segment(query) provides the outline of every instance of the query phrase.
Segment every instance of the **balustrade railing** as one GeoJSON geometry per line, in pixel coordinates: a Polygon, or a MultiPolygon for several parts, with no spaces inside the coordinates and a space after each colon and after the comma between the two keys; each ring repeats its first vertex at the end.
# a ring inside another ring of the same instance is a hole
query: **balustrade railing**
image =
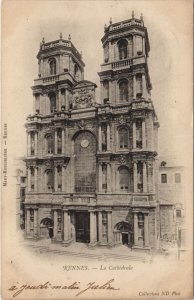
{"type": "Polygon", "coordinates": [[[126,59],[128,60],[124,60],[115,62],[112,63],[112,69],[121,68],[130,66],[132,63],[132,59],[126,59]]]}

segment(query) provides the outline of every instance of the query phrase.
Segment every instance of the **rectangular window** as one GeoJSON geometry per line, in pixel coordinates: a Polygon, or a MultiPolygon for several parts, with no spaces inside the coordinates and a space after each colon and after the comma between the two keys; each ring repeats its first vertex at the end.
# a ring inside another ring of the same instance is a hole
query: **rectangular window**
{"type": "Polygon", "coordinates": [[[176,212],[176,216],[177,218],[181,218],[181,209],[177,209],[176,212]]]}
{"type": "Polygon", "coordinates": [[[181,183],[181,174],[179,173],[175,173],[175,183],[181,183]]]}
{"type": "Polygon", "coordinates": [[[25,177],[22,176],[21,179],[21,183],[25,183],[25,177]]]}
{"type": "Polygon", "coordinates": [[[161,174],[161,183],[167,183],[167,174],[161,174]]]}

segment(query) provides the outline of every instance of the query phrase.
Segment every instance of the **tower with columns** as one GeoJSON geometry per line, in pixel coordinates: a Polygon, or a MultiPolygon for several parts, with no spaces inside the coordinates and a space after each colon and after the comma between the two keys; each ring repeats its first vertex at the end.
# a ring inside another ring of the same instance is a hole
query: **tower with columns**
{"type": "Polygon", "coordinates": [[[151,87],[147,59],[150,48],[147,29],[144,25],[143,17],[137,20],[132,13],[132,18],[118,23],[112,23],[111,19],[109,26],[105,26],[102,41],[104,59],[99,73],[100,81],[100,99],[96,100],[95,90],[97,84],[84,79],[84,63],[81,55],[71,42],[71,36],[66,40],[60,35],[58,40],[46,43],[43,38],[37,57],[39,69],[38,76],[33,85],[34,107],[33,115],[27,117],[27,153],[26,160],[28,179],[28,191],[26,195],[25,208],[26,225],[25,232],[26,238],[47,238],[66,246],[73,242],[80,242],[87,243],[90,247],[99,246],[111,247],[123,243],[135,248],[148,250],[156,247],[158,225],[157,210],[158,206],[156,182],[157,170],[156,164],[157,150],[157,132],[159,125],[151,98],[151,87]]]}

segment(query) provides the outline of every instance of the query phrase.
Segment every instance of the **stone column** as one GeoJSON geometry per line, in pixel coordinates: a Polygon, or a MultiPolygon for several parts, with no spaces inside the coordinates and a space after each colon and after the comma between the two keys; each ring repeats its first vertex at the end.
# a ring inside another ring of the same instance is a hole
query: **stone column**
{"type": "Polygon", "coordinates": [[[58,92],[58,111],[61,111],[61,107],[62,95],[62,94],[60,89],[58,92]]]}
{"type": "Polygon", "coordinates": [[[65,109],[68,110],[69,109],[68,96],[68,92],[65,88],[65,109]]]}
{"type": "Polygon", "coordinates": [[[142,94],[143,98],[146,98],[147,94],[146,81],[145,74],[142,74],[142,94]]]}
{"type": "Polygon", "coordinates": [[[71,220],[70,211],[67,215],[67,220],[68,234],[68,240],[70,240],[72,238],[71,233],[71,220]]]}
{"type": "Polygon", "coordinates": [[[136,123],[134,119],[133,124],[133,149],[136,149],[136,123]]]}
{"type": "Polygon", "coordinates": [[[65,172],[66,166],[62,166],[62,192],[65,192],[66,187],[65,182],[65,178],[66,180],[65,176],[65,172]]]}
{"type": "Polygon", "coordinates": [[[116,183],[115,184],[116,192],[119,192],[120,188],[119,183],[119,175],[118,166],[116,166],[115,170],[116,168],[115,173],[116,183]]]}
{"type": "Polygon", "coordinates": [[[101,124],[99,124],[98,131],[98,146],[99,152],[102,152],[102,131],[101,124]]]}
{"type": "Polygon", "coordinates": [[[107,214],[108,222],[108,243],[111,244],[112,244],[113,240],[112,224],[112,212],[108,212],[107,214]]]}
{"type": "Polygon", "coordinates": [[[153,160],[152,167],[152,183],[153,187],[152,188],[154,194],[155,191],[155,163],[153,160]]]}
{"type": "Polygon", "coordinates": [[[146,162],[143,162],[143,192],[146,193],[147,193],[147,166],[146,162]]]}
{"type": "Polygon", "coordinates": [[[54,191],[57,192],[58,190],[58,173],[57,166],[55,166],[54,169],[54,191]]]}
{"type": "Polygon", "coordinates": [[[34,140],[35,138],[34,143],[35,141],[35,155],[37,155],[37,153],[38,151],[37,152],[38,148],[37,150],[38,146],[38,142],[37,144],[38,140],[37,142],[38,138],[38,132],[35,132],[34,140]]]}
{"type": "Polygon", "coordinates": [[[133,56],[137,55],[136,54],[136,35],[133,35],[133,56]]]}
{"type": "Polygon", "coordinates": [[[27,170],[28,182],[28,192],[32,191],[31,190],[31,169],[29,166],[27,170]]]}
{"type": "Polygon", "coordinates": [[[35,208],[34,211],[34,237],[38,237],[38,208],[35,208]]]}
{"type": "Polygon", "coordinates": [[[34,171],[34,191],[37,192],[38,190],[38,168],[39,167],[35,166],[34,171]]]}
{"type": "Polygon", "coordinates": [[[100,95],[101,99],[99,100],[101,100],[101,104],[103,104],[104,96],[104,91],[103,82],[100,82],[100,95]]]}
{"type": "Polygon", "coordinates": [[[75,223],[76,222],[75,217],[75,212],[72,212],[72,226],[73,224],[72,229],[73,227],[72,234],[72,238],[75,242],[76,239],[76,236],[75,223]]]}
{"type": "Polygon", "coordinates": [[[36,98],[34,94],[33,97],[33,116],[36,112],[36,98]]]}
{"type": "Polygon", "coordinates": [[[134,213],[134,246],[138,246],[138,220],[137,213],[134,213]]]}
{"type": "Polygon", "coordinates": [[[133,98],[135,101],[136,97],[136,75],[133,75],[133,98]]]}
{"type": "Polygon", "coordinates": [[[107,192],[111,192],[111,164],[107,163],[107,192]]]}
{"type": "Polygon", "coordinates": [[[144,55],[145,53],[145,39],[146,38],[142,37],[142,51],[144,55]]]}
{"type": "Polygon", "coordinates": [[[57,210],[54,210],[54,224],[53,233],[54,239],[57,239],[58,231],[58,214],[57,210]]]}
{"type": "Polygon", "coordinates": [[[98,165],[98,180],[99,188],[99,192],[102,192],[102,165],[100,162],[98,165]]]}
{"type": "Polygon", "coordinates": [[[134,162],[133,167],[133,177],[134,189],[134,193],[137,193],[137,164],[138,163],[134,162]]]}
{"type": "Polygon", "coordinates": [[[146,133],[145,120],[142,120],[142,148],[145,149],[146,147],[146,133]]]}
{"type": "Polygon", "coordinates": [[[27,155],[30,156],[31,154],[31,132],[27,132],[27,155]]]}
{"type": "Polygon", "coordinates": [[[65,152],[65,135],[64,128],[62,128],[62,154],[66,153],[65,152]]]}
{"type": "Polygon", "coordinates": [[[144,214],[144,241],[145,247],[149,247],[149,225],[148,214],[144,214]]]}
{"type": "Polygon", "coordinates": [[[68,211],[63,211],[64,217],[63,219],[64,223],[63,229],[64,231],[64,241],[68,241],[69,237],[69,233],[68,222],[68,211]]]}
{"type": "Polygon", "coordinates": [[[57,150],[58,145],[57,141],[58,143],[57,138],[57,129],[55,130],[54,139],[55,143],[54,144],[55,153],[56,155],[58,151],[57,150]]]}
{"type": "Polygon", "coordinates": [[[90,211],[90,244],[95,244],[97,240],[97,235],[96,220],[96,215],[94,211],[90,211]]]}
{"type": "Polygon", "coordinates": [[[100,244],[102,241],[102,213],[100,210],[98,213],[98,238],[100,244]]]}
{"type": "Polygon", "coordinates": [[[26,236],[29,237],[30,235],[30,209],[28,209],[30,208],[26,209],[26,236]]]}
{"type": "Polygon", "coordinates": [[[153,121],[151,113],[149,116],[150,130],[150,150],[153,150],[154,146],[154,136],[153,121]]]}
{"type": "Polygon", "coordinates": [[[110,104],[111,102],[111,89],[112,83],[110,79],[108,82],[108,97],[110,104]]]}
{"type": "Polygon", "coordinates": [[[107,123],[107,151],[110,151],[110,125],[111,124],[107,123]]]}
{"type": "Polygon", "coordinates": [[[116,183],[115,172],[116,172],[115,168],[115,164],[112,164],[112,174],[111,179],[112,187],[112,191],[115,192],[116,190],[116,183]]]}

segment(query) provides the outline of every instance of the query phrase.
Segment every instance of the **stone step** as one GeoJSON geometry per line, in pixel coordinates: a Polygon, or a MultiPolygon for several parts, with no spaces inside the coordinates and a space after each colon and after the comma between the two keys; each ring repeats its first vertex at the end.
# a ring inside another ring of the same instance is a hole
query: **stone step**
{"type": "Polygon", "coordinates": [[[149,262],[151,261],[151,257],[147,255],[146,256],[138,255],[137,254],[137,253],[132,252],[131,251],[129,255],[123,254],[109,253],[105,253],[99,254],[91,253],[85,252],[87,253],[79,252],[74,252],[72,251],[51,249],[50,247],[38,245],[29,244],[25,246],[27,247],[39,250],[43,253],[54,253],[60,255],[65,255],[77,257],[81,257],[85,258],[102,260],[111,259],[129,260],[142,262],[144,263],[149,262]]]}

